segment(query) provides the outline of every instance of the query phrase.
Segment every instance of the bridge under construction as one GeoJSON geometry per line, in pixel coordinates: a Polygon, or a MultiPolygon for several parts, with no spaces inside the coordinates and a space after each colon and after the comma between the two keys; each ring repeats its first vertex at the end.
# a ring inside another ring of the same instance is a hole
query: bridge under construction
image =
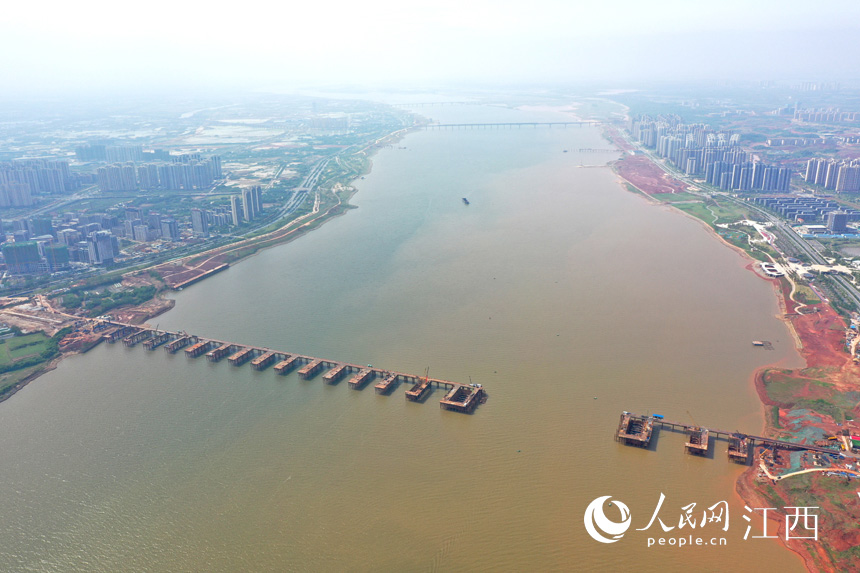
{"type": "Polygon", "coordinates": [[[323,383],[333,385],[349,375],[348,386],[359,391],[372,381],[378,381],[374,386],[376,393],[386,395],[391,393],[402,383],[410,386],[404,396],[408,401],[424,402],[434,387],[447,389],[446,395],[440,400],[440,408],[456,412],[471,413],[488,398],[486,392],[480,384],[467,384],[429,377],[429,372],[422,376],[330,360],[263,347],[252,346],[179,332],[155,329],[147,326],[126,324],[107,320],[93,321],[93,331],[103,333],[102,338],[109,343],[121,342],[127,347],[133,347],[139,344],[150,352],[162,347],[168,353],[174,354],[183,349],[188,358],[197,358],[204,355],[212,363],[226,358],[228,363],[237,367],[249,362],[253,369],[261,371],[271,366],[276,374],[286,375],[298,368],[297,375],[303,380],[309,380],[324,371],[323,383]]]}
{"type": "Polygon", "coordinates": [[[710,437],[726,439],[729,444],[727,455],[731,461],[744,464],[750,463],[749,449],[757,444],[788,450],[802,450],[833,455],[839,454],[835,450],[814,445],[810,445],[737,432],[728,431],[666,420],[660,415],[640,415],[625,411],[621,414],[615,437],[616,441],[629,445],[645,448],[649,447],[654,431],[657,428],[686,433],[688,437],[685,448],[688,453],[699,455],[708,455],[710,437]]]}

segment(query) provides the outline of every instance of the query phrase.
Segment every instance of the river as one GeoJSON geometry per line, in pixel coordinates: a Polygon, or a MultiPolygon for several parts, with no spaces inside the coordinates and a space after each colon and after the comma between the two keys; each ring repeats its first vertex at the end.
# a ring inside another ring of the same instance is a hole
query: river
{"type": "MultiPolygon", "coordinates": [[[[579,154],[578,149],[610,147],[595,127],[484,129],[416,132],[377,154],[353,201],[358,207],[290,244],[267,250],[176,295],[176,308],[152,321],[164,328],[389,369],[484,384],[490,399],[471,416],[439,410],[440,389],[421,405],[404,401],[402,385],[390,396],[309,381],[173,355],[104,344],[84,355],[71,358],[0,405],[0,571],[368,571],[775,570],[803,570],[799,560],[772,540],[744,540],[744,511],[733,489],[741,468],[725,461],[726,442],[717,442],[711,459],[684,455],[684,437],[661,431],[651,452],[619,445],[612,439],[621,410],[664,414],[667,418],[756,433],[763,428],[762,410],[749,379],[756,368],[774,362],[795,366],[799,360],[770,285],[747,270],[745,258],[721,244],[700,223],[625,190],[604,163],[612,154],[579,154]],[[676,526],[683,506],[695,501],[697,513],[723,499],[730,503],[731,526],[726,534],[712,523],[701,531],[727,538],[727,547],[646,547],[647,537],[689,535],[689,527],[662,535],[657,524],[643,532],[662,492],[667,496],[659,517],[676,526]],[[582,514],[592,499],[609,494],[629,505],[634,525],[617,544],[599,544],[585,533],[582,514]],[[775,351],[752,348],[752,339],[773,340],[775,351]]],[[[540,121],[565,119],[555,113],[482,106],[448,106],[432,113],[445,121],[540,121]]]]}

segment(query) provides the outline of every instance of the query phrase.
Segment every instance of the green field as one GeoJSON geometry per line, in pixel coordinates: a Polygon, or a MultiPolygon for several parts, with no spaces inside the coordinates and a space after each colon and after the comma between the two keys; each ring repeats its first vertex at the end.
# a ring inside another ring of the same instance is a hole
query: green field
{"type": "Polygon", "coordinates": [[[702,197],[690,193],[680,192],[678,193],[660,193],[651,195],[656,199],[670,203],[694,201],[702,202],[702,197]]]}
{"type": "Polygon", "coordinates": [[[725,200],[721,201],[712,200],[707,203],[682,203],[674,205],[677,208],[685,211],[696,217],[701,219],[710,225],[733,223],[743,219],[747,219],[751,218],[748,210],[742,207],[725,200]]]}
{"type": "Polygon", "coordinates": [[[0,342],[0,367],[9,366],[20,360],[28,357],[40,355],[46,348],[50,338],[40,332],[26,335],[18,336],[0,342]]]}
{"type": "Polygon", "coordinates": [[[32,366],[0,374],[0,400],[6,398],[16,384],[44,368],[43,364],[32,366]]]}

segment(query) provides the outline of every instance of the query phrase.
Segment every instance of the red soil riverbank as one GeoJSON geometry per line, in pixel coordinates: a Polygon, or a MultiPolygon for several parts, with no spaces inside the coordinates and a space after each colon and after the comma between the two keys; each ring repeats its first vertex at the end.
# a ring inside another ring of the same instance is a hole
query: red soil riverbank
{"type": "MultiPolygon", "coordinates": [[[[836,414],[860,420],[860,369],[845,350],[845,321],[825,302],[801,309],[802,314],[797,313],[798,306],[790,297],[791,287],[786,280],[762,279],[772,282],[783,313],[782,318],[793,332],[806,368],[785,371],[767,366],[754,374],[755,386],[761,402],[771,412],[766,418],[764,435],[792,439],[791,429],[800,428],[823,435],[832,435],[842,430],[842,418],[834,419],[836,414]],[[779,427],[782,420],[787,427],[779,427]]],[[[860,571],[860,563],[852,551],[860,545],[860,531],[856,526],[856,516],[849,509],[857,504],[857,487],[847,479],[815,473],[774,482],[762,476],[758,447],[753,463],[738,479],[735,489],[747,506],[754,508],[779,508],[780,512],[772,511],[768,534],[776,534],[784,545],[798,555],[810,571],[860,571]],[[786,540],[784,506],[815,507],[819,517],[818,540],[786,540]]],[[[684,192],[688,185],[674,178],[645,156],[627,154],[612,166],[620,177],[647,195],[684,192]]],[[[608,128],[606,136],[622,149],[629,150],[630,146],[618,133],[608,128]]],[[[735,249],[740,249],[720,238],[726,244],[735,249]]],[[[754,261],[747,268],[754,272],[754,261]]]]}

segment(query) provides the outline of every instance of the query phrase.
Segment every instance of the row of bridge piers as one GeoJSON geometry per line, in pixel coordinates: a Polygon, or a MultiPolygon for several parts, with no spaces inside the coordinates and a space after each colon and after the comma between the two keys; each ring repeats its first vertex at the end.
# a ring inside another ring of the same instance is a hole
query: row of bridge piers
{"type": "Polygon", "coordinates": [[[309,356],[196,336],[181,332],[173,332],[107,321],[96,321],[93,326],[93,331],[104,331],[103,339],[110,343],[122,342],[125,347],[133,347],[140,344],[149,352],[163,347],[167,353],[175,354],[182,350],[188,358],[197,358],[204,355],[209,362],[218,362],[226,358],[230,365],[239,367],[249,362],[254,370],[263,371],[272,366],[277,375],[286,375],[297,369],[297,376],[303,380],[311,380],[324,371],[322,379],[325,384],[333,385],[348,377],[348,387],[360,391],[372,381],[378,381],[374,386],[376,394],[388,395],[401,383],[411,385],[404,394],[408,401],[424,402],[434,386],[448,390],[439,405],[442,409],[471,414],[478,405],[486,400],[487,395],[482,386],[477,384],[467,384],[397,372],[377,368],[317,358],[309,356]]]}

